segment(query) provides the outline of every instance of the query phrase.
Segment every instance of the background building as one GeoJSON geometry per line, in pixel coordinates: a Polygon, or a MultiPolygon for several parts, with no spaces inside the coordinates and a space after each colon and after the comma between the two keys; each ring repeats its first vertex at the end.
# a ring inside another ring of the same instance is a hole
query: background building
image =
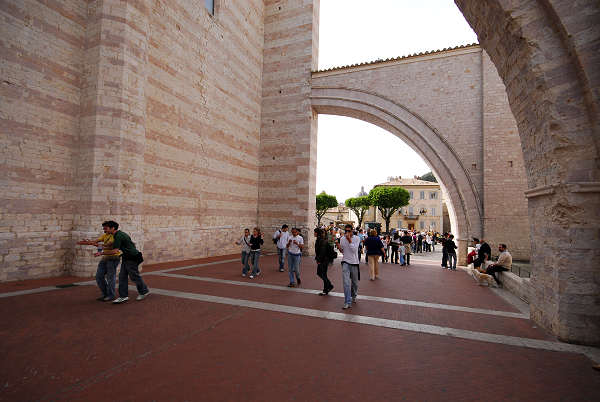
{"type": "MultiPolygon", "coordinates": [[[[415,178],[404,179],[400,177],[390,177],[388,182],[382,183],[375,186],[376,187],[384,186],[401,187],[407,190],[410,195],[409,205],[402,208],[393,215],[390,221],[390,228],[411,229],[442,232],[443,228],[443,199],[441,187],[438,183],[426,181],[415,178]]],[[[366,222],[379,222],[382,226],[385,231],[385,221],[379,212],[376,207],[371,207],[366,216],[366,222]]]]}
{"type": "Polygon", "coordinates": [[[344,205],[340,203],[337,207],[328,209],[326,213],[321,220],[321,223],[327,226],[332,223],[339,227],[344,225],[348,223],[353,225],[353,227],[356,227],[358,220],[356,216],[353,211],[344,205]]]}

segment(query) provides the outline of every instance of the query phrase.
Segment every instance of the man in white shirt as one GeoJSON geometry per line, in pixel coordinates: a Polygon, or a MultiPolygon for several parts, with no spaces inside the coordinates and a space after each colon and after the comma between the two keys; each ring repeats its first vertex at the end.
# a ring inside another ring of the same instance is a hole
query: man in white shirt
{"type": "Polygon", "coordinates": [[[300,263],[304,242],[302,236],[299,235],[299,230],[296,228],[292,228],[292,235],[288,237],[288,242],[286,246],[288,255],[288,265],[290,284],[289,282],[288,287],[295,287],[294,279],[296,279],[298,286],[302,285],[301,284],[300,273],[300,263]]]}
{"type": "Polygon", "coordinates": [[[497,272],[509,271],[512,266],[512,255],[508,252],[506,244],[500,244],[499,247],[500,254],[496,263],[488,266],[486,272],[487,274],[492,276],[500,288],[503,286],[495,274],[497,272]]]}
{"type": "Polygon", "coordinates": [[[342,262],[342,274],[344,293],[344,304],[343,309],[351,308],[353,302],[356,302],[359,276],[359,269],[358,250],[360,243],[360,238],[353,234],[352,225],[348,224],[345,227],[345,233],[336,244],[343,255],[342,262]]]}
{"type": "Polygon", "coordinates": [[[250,231],[247,227],[244,231],[244,235],[239,239],[241,240],[234,242],[238,245],[242,245],[241,256],[241,260],[243,268],[242,271],[242,276],[245,277],[250,269],[249,264],[250,250],[251,252],[250,243],[250,231]]]}
{"type": "Polygon", "coordinates": [[[283,224],[281,228],[274,233],[273,239],[277,246],[278,257],[279,265],[279,271],[284,273],[284,265],[285,261],[286,249],[288,242],[290,234],[288,231],[288,224],[283,224]]]}

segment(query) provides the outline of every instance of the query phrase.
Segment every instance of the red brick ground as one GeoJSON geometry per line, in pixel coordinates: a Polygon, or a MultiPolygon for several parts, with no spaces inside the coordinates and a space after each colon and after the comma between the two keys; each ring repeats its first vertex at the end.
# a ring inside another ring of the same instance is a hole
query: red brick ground
{"type": "MultiPolygon", "coordinates": [[[[93,286],[78,286],[50,292],[0,299],[0,313],[3,318],[0,328],[0,400],[254,400],[258,401],[311,400],[596,400],[600,387],[600,374],[591,369],[591,361],[582,355],[531,349],[377,327],[182,299],[154,294],[142,302],[133,301],[119,306],[95,301],[98,291],[93,286]]],[[[507,311],[516,311],[488,289],[479,287],[464,273],[443,271],[433,266],[416,264],[407,271],[384,265],[381,281],[362,280],[359,293],[390,297],[437,302],[450,299],[450,304],[486,307],[491,303],[507,311]]],[[[361,300],[351,313],[542,339],[550,338],[527,320],[398,305],[361,300]]],[[[342,298],[260,289],[146,275],[149,286],[340,312],[342,298]]],[[[222,264],[194,269],[192,274],[239,280],[238,264],[222,264]]],[[[263,282],[286,284],[288,274],[276,272],[274,257],[263,258],[263,282]]],[[[313,263],[307,258],[303,262],[303,287],[317,289],[313,263]]],[[[339,268],[335,268],[331,278],[340,292],[339,268]]]]}

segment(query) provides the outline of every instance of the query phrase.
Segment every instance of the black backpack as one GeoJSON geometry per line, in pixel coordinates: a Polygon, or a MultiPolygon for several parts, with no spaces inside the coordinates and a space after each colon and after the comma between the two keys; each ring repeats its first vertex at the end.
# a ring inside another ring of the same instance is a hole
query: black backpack
{"type": "Polygon", "coordinates": [[[327,248],[329,261],[330,260],[332,261],[338,257],[338,255],[334,248],[334,246],[329,243],[328,242],[327,248]]]}

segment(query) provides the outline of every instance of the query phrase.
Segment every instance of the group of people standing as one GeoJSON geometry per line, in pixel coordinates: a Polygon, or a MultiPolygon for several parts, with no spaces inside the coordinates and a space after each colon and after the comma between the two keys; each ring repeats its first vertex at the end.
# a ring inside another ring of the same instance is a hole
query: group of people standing
{"type": "MultiPolygon", "coordinates": [[[[298,228],[292,228],[290,234],[288,225],[284,224],[281,228],[277,230],[273,236],[273,241],[277,248],[279,264],[279,271],[284,272],[285,259],[287,255],[289,272],[289,287],[294,287],[301,284],[300,269],[300,264],[302,253],[304,246],[304,240],[298,228]]],[[[252,270],[249,276],[252,279],[260,275],[259,259],[261,254],[261,247],[264,243],[263,235],[260,229],[255,227],[251,235],[249,229],[244,229],[244,235],[235,243],[242,246],[241,257],[242,267],[242,277],[246,277],[252,265],[252,270]]]]}

